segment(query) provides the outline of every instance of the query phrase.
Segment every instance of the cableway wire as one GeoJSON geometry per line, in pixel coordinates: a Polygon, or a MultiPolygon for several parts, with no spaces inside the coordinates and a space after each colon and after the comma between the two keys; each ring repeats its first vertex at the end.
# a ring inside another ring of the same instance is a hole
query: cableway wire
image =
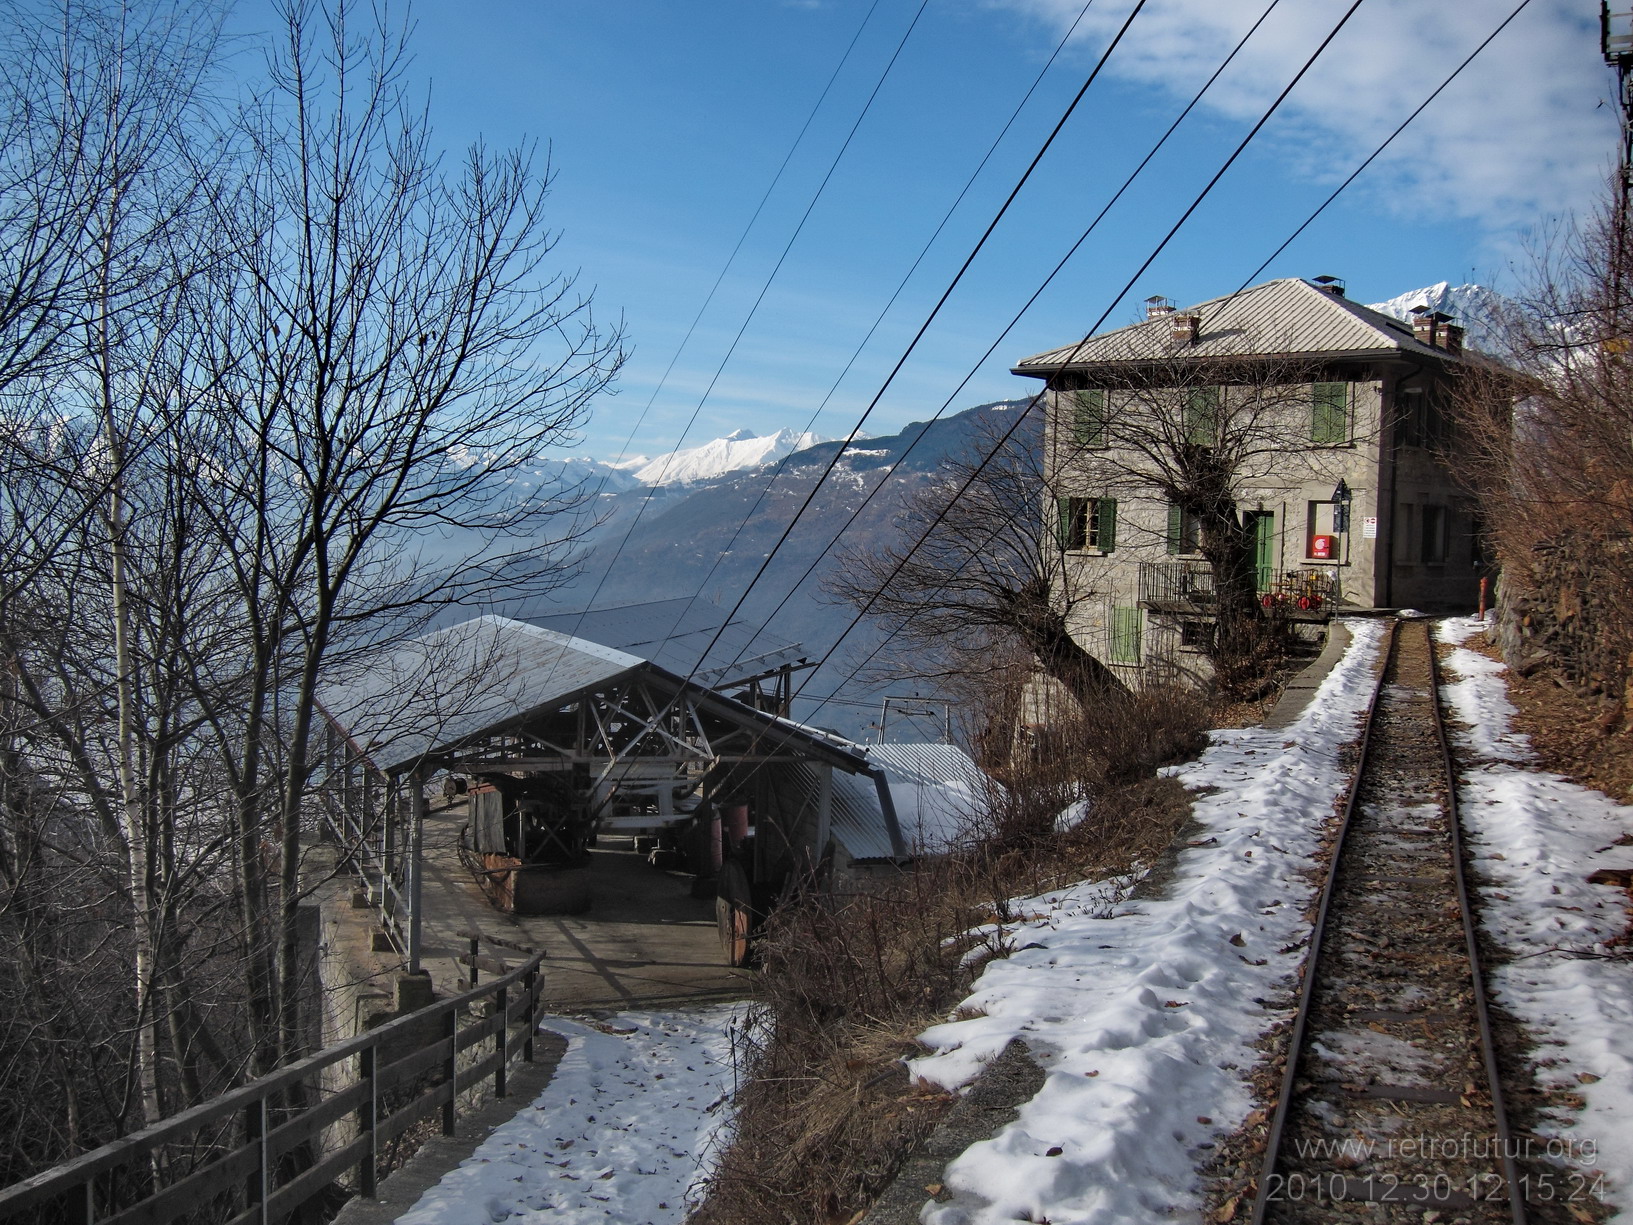
{"type": "MultiPolygon", "coordinates": [[[[806,423],[805,431],[809,432],[831,400],[955,213],[1092,6],[1094,0],[1087,1],[1002,127],[910,265],[806,423]]],[[[717,554],[713,563],[671,628],[671,635],[681,625],[720,567],[722,559],[733,550],[742,532],[764,503],[787,467],[791,454],[779,460],[758,492],[753,504],[739,521],[723,550],[717,554]]],[[[752,644],[759,631],[744,642],[733,662],[737,662],[752,644]]],[[[850,436],[853,440],[860,429],[860,423],[850,436]]]]}
{"type": "MultiPolygon", "coordinates": [[[[657,481],[660,485],[682,443],[690,432],[783,265],[834,175],[924,12],[930,0],[922,0],[835,156],[775,262],[700,398],[694,407],[677,443],[657,481]]],[[[652,500],[654,491],[650,491],[641,502],[606,566],[586,608],[592,606],[652,500]]]]}
{"type": "Polygon", "coordinates": [[[813,502],[818,492],[933,322],[1096,79],[1107,61],[1147,2],[1139,0],[1097,62],[1092,71],[1023,173],[910,342],[846,439],[840,446],[742,592],[687,677],[688,683],[717,643],[725,628],[736,615],[792,533],[795,526],[813,502]]]}
{"type": "MultiPolygon", "coordinates": [[[[1473,49],[1457,66],[1339,185],[1225,300],[1233,298],[1248,288],[1267,267],[1333,203],[1335,199],[1359,177],[1486,48],[1532,1],[1522,0],[1502,22],[1473,49]]],[[[866,657],[841,680],[835,691],[862,673],[900,631],[899,627],[873,648],[866,657]]],[[[1041,392],[1030,400],[1022,415],[1033,410],[1041,397],[1041,392]]],[[[817,701],[814,712],[833,700],[847,702],[830,696],[817,701]]],[[[1070,463],[1083,449],[1077,446],[1067,458],[1070,463]]],[[[997,539],[995,531],[987,540],[997,539]]]]}
{"type": "MultiPolygon", "coordinates": [[[[1208,196],[1348,22],[1365,0],[1353,0],[1352,4],[1199,193],[1089,329],[1062,364],[1068,365],[1094,336],[1109,316],[1208,196]]],[[[1015,423],[1009,427],[918,537],[887,577],[886,584],[908,563],[939,526],[954,503],[965,494],[1015,434],[1032,409],[1043,399],[1045,387],[1032,396],[1026,410],[1018,414],[1015,423]]],[[[812,670],[812,675],[826,663],[867,615],[878,598],[875,594],[850,620],[845,629],[812,670]]]]}
{"type": "MultiPolygon", "coordinates": [[[[930,425],[939,420],[970,381],[1065,267],[1205,95],[1281,1],[1272,1],[1092,220],[1069,249],[954,388],[929,420],[930,425]]],[[[812,561],[762,623],[761,632],[777,615],[827,556],[924,437],[923,432],[908,444],[892,469],[869,491],[817,557],[812,561]]]]}

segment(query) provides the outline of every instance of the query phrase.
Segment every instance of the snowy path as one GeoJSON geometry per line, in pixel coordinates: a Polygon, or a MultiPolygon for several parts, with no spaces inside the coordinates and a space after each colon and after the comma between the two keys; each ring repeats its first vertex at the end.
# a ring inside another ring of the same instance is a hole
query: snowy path
{"type": "Polygon", "coordinates": [[[1107,896],[1107,885],[1083,884],[1020,904],[1037,918],[1012,933],[1013,955],[988,965],[961,1006],[982,1015],[934,1027],[922,1037],[937,1052],[913,1063],[915,1074],[948,1087],[964,1086],[1013,1038],[1022,1038],[1047,1074],[1044,1087],[998,1135],[974,1145],[947,1167],[944,1201],[925,1212],[925,1225],[981,1225],[1047,1219],[1055,1225],[1130,1225],[1194,1219],[1201,1203],[1195,1172],[1217,1139],[1239,1128],[1253,1107],[1247,1075],[1259,1056],[1253,1044],[1276,1014],[1262,1001],[1283,996],[1304,957],[1304,904],[1315,888],[1307,872],[1319,856],[1323,824],[1346,786],[1339,750],[1354,738],[1368,699],[1382,624],[1352,622],[1354,642],[1291,727],[1215,731],[1201,759],[1174,772],[1194,792],[1193,814],[1202,831],[1178,857],[1173,879],[1160,897],[1131,903],[1107,896]]]}
{"type": "Polygon", "coordinates": [[[399,1225],[524,1225],[548,1221],[555,1225],[603,1225],[608,1221],[639,1225],[678,1225],[686,1214],[688,1189],[710,1164],[713,1136],[726,1118],[733,1081],[730,1039],[745,1009],[735,1004],[699,1010],[621,1013],[606,1023],[586,1024],[560,1017],[545,1018],[541,1027],[565,1036],[570,1043],[548,1087],[536,1101],[494,1131],[461,1166],[448,1174],[399,1220],[399,1225]]]}
{"type": "MultiPolygon", "coordinates": [[[[1466,770],[1460,795],[1465,826],[1481,884],[1479,903],[1486,932],[1512,959],[1492,973],[1493,999],[1520,1020],[1537,1040],[1540,1083],[1582,1099],[1582,1110],[1549,1120],[1539,1155],[1570,1162],[1549,1185],[1532,1188],[1534,1198],[1564,1199],[1604,1193],[1622,1209],[1612,1220],[1633,1223],[1633,1030],[1633,960],[1605,957],[1605,943],[1626,928],[1626,893],[1587,882],[1588,875],[1601,868],[1633,868],[1633,809],[1558,777],[1524,767],[1532,755],[1524,737],[1512,732],[1502,664],[1460,646],[1446,661],[1448,699],[1464,727],[1454,732],[1460,752],[1475,763],[1466,770]]],[[[1482,630],[1480,622],[1466,618],[1442,623],[1441,640],[1459,645],[1482,630]]]]}

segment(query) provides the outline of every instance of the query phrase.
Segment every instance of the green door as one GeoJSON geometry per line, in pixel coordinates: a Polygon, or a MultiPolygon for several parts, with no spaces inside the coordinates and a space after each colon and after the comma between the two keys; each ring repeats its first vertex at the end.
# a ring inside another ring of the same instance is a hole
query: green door
{"type": "Polygon", "coordinates": [[[1274,513],[1269,511],[1244,512],[1245,525],[1252,531],[1255,547],[1256,585],[1258,592],[1268,591],[1274,582],[1275,562],[1274,513]]]}

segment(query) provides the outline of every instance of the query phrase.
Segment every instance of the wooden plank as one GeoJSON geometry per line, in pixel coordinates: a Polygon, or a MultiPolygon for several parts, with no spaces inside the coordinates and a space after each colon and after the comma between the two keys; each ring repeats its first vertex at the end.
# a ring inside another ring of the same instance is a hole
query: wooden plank
{"type": "Polygon", "coordinates": [[[243,1147],[168,1186],[119,1213],[99,1220],[97,1225],[165,1225],[220,1194],[241,1188],[246,1178],[255,1170],[258,1155],[254,1147],[243,1147]]]}
{"type": "Polygon", "coordinates": [[[268,1201],[268,1215],[270,1219],[279,1219],[292,1213],[356,1165],[359,1158],[367,1149],[367,1137],[360,1137],[324,1159],[275,1192],[268,1201]]]}
{"type": "Polygon", "coordinates": [[[426,1093],[377,1122],[376,1134],[380,1144],[395,1137],[419,1120],[428,1116],[448,1101],[453,1087],[445,1081],[426,1093]]]}
{"type": "Polygon", "coordinates": [[[273,1129],[268,1136],[269,1161],[275,1164],[285,1155],[302,1144],[315,1139],[324,1128],[353,1113],[368,1097],[368,1085],[361,1083],[354,1083],[320,1103],[303,1111],[298,1115],[273,1129]]]}

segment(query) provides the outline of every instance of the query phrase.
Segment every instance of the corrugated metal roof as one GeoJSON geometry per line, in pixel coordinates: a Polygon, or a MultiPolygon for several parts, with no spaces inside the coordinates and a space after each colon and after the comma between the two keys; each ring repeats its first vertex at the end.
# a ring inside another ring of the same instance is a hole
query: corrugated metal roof
{"type": "Polygon", "coordinates": [[[965,751],[954,745],[935,743],[869,745],[866,750],[869,761],[883,768],[888,781],[901,833],[911,853],[941,853],[970,838],[983,812],[989,780],[965,751]]]}
{"type": "MultiPolygon", "coordinates": [[[[850,774],[834,771],[832,781],[830,828],[831,834],[855,860],[892,859],[895,852],[880,802],[874,778],[866,774],[850,774]]],[[[812,774],[811,783],[815,784],[814,771],[804,767],[812,774]]]]}
{"type": "Polygon", "coordinates": [[[1281,355],[1315,356],[1347,354],[1398,353],[1455,361],[1447,351],[1415,340],[1410,325],[1294,277],[1272,281],[1174,312],[1201,316],[1197,342],[1178,346],[1171,340],[1172,316],[1164,315],[1023,359],[1013,369],[1014,373],[1040,376],[1064,367],[1076,368],[1096,364],[1210,360],[1281,355]]]}
{"type": "Polygon", "coordinates": [[[726,620],[725,611],[711,604],[683,597],[669,600],[526,618],[530,624],[567,634],[579,634],[644,658],[682,676],[690,675],[700,684],[725,687],[784,664],[803,661],[803,647],[766,636],[761,629],[737,620],[726,620]]]}
{"type": "Polygon", "coordinates": [[[450,750],[468,739],[539,710],[557,706],[579,693],[605,684],[645,664],[638,656],[503,617],[485,616],[437,631],[378,653],[344,679],[323,686],[318,697],[323,710],[378,769],[390,774],[429,754],[450,750]]]}

